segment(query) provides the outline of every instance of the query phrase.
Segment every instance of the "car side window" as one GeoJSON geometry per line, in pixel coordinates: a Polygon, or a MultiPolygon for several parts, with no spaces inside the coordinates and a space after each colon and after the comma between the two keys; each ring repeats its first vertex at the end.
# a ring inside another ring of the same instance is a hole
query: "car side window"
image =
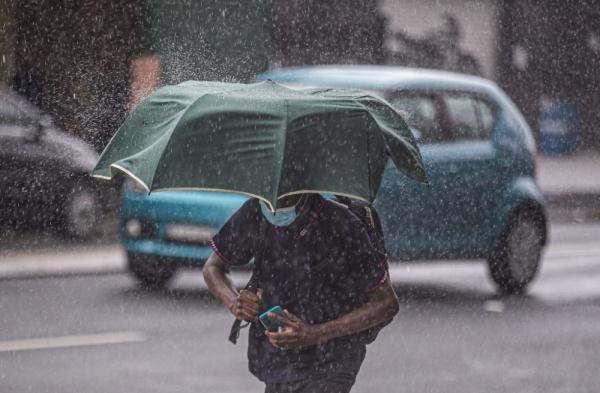
{"type": "Polygon", "coordinates": [[[446,108],[448,120],[448,129],[452,134],[453,140],[458,141],[465,140],[480,139],[478,128],[479,128],[478,117],[474,102],[470,96],[466,95],[444,95],[443,100],[446,108]]]}
{"type": "Polygon", "coordinates": [[[495,121],[495,112],[492,106],[487,102],[481,99],[475,98],[475,105],[478,113],[480,133],[486,138],[490,135],[494,125],[495,121]]]}
{"type": "Polygon", "coordinates": [[[408,95],[391,98],[390,102],[404,117],[406,121],[418,138],[420,143],[428,143],[441,142],[446,139],[444,134],[440,126],[437,106],[434,98],[426,95],[408,95]]]}
{"type": "Polygon", "coordinates": [[[494,124],[495,116],[492,106],[487,102],[480,98],[466,94],[446,94],[443,99],[446,111],[449,131],[452,135],[453,140],[459,141],[464,140],[485,140],[489,138],[494,124]]]}

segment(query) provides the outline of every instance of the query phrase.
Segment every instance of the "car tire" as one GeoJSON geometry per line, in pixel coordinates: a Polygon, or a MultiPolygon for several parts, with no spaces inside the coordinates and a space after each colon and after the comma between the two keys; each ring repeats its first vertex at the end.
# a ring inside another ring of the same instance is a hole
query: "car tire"
{"type": "Polygon", "coordinates": [[[160,259],[154,256],[128,252],[127,254],[129,271],[131,272],[138,282],[141,288],[148,290],[156,290],[164,288],[166,285],[176,272],[176,268],[166,263],[161,263],[160,259]]]}
{"type": "Polygon", "coordinates": [[[511,218],[506,230],[499,240],[495,250],[488,259],[489,273],[501,294],[519,294],[524,292],[529,284],[535,277],[539,269],[545,229],[541,218],[535,212],[521,211],[511,218]]]}
{"type": "Polygon", "coordinates": [[[69,237],[75,239],[89,239],[99,234],[102,212],[103,209],[99,195],[95,188],[85,182],[78,182],[68,191],[62,207],[62,228],[64,233],[69,237]]]}

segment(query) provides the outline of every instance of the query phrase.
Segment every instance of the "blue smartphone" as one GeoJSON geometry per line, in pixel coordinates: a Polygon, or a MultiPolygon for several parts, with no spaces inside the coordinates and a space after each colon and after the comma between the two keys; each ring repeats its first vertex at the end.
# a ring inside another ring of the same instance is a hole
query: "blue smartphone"
{"type": "Polygon", "coordinates": [[[279,315],[285,317],[285,314],[280,306],[275,306],[270,309],[259,315],[259,319],[261,323],[267,331],[277,332],[281,326],[278,322],[273,320],[269,319],[268,314],[271,313],[279,315]]]}

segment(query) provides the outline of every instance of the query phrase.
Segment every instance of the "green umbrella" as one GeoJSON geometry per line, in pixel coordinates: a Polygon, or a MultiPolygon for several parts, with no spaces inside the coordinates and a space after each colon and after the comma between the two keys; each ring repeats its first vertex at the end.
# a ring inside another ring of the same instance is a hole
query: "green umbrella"
{"type": "Polygon", "coordinates": [[[119,171],[129,175],[148,191],[185,189],[236,192],[257,197],[273,208],[278,198],[299,193],[314,192],[344,195],[368,201],[375,199],[388,154],[399,169],[411,177],[425,183],[427,179],[420,153],[413,136],[401,116],[386,101],[358,90],[334,89],[290,89],[271,81],[249,84],[189,81],[173,86],[162,87],[142,102],[129,116],[110,141],[92,173],[96,177],[110,179],[119,171]]]}

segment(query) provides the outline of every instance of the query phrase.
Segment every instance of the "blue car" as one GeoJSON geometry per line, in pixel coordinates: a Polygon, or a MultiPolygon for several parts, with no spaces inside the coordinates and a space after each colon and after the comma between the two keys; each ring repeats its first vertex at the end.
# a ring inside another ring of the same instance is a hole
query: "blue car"
{"type": "MultiPolygon", "coordinates": [[[[405,116],[419,143],[431,184],[429,188],[408,178],[389,163],[374,205],[381,217],[389,253],[393,260],[487,259],[492,280],[500,291],[506,293],[522,292],[536,275],[547,238],[547,221],[543,197],[535,181],[535,143],[530,129],[520,112],[502,90],[491,81],[475,77],[439,71],[382,66],[317,66],[274,70],[259,76],[259,80],[269,79],[294,87],[327,87],[360,88],[380,95],[405,116]]],[[[247,198],[236,194],[193,192],[159,192],[148,195],[129,185],[123,193],[121,236],[128,253],[130,270],[147,287],[163,286],[180,266],[201,266],[210,253],[210,238],[247,198]]]]}

